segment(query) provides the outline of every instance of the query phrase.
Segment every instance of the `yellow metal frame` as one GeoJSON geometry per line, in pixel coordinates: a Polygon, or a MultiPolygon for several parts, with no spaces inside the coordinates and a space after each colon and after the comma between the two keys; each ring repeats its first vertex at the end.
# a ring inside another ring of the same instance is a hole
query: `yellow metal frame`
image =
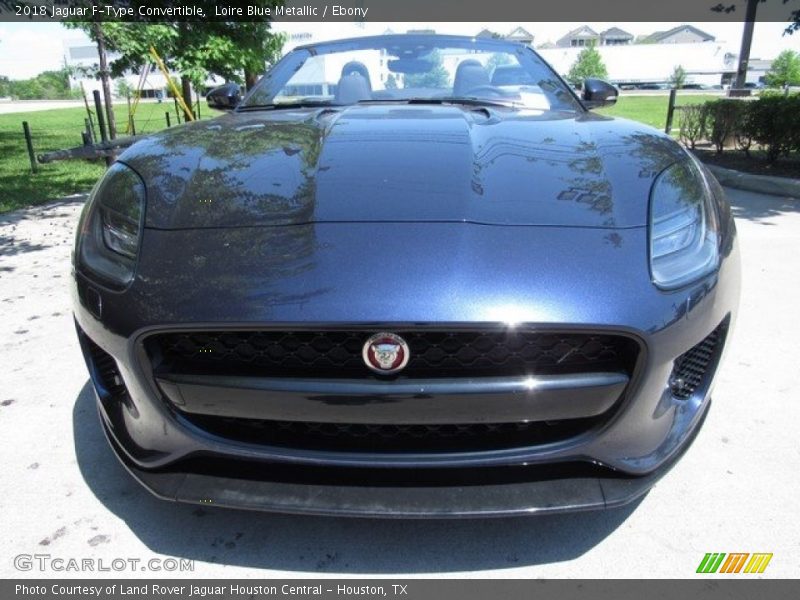
{"type": "Polygon", "coordinates": [[[191,121],[195,120],[194,115],[190,107],[185,102],[180,92],[171,77],[163,61],[157,52],[154,46],[150,46],[150,53],[158,67],[164,76],[171,91],[184,112],[186,121],[191,121]]]}

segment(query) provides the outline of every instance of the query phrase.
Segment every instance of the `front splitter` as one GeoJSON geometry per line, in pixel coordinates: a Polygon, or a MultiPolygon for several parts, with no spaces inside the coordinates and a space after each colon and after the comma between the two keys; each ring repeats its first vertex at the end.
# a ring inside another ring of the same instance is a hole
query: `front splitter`
{"type": "Polygon", "coordinates": [[[708,401],[705,411],[680,450],[658,469],[644,476],[631,476],[611,471],[601,477],[568,477],[534,481],[472,485],[403,486],[380,485],[335,485],[328,483],[300,483],[258,480],[200,473],[177,469],[152,471],[140,468],[127,457],[101,419],[106,437],[120,462],[145,488],[161,499],[195,504],[290,514],[408,519],[425,518],[472,518],[505,517],[562,513],[616,508],[631,503],[648,492],[659,479],[664,476],[689,448],[701,427],[708,410],[708,401]]]}

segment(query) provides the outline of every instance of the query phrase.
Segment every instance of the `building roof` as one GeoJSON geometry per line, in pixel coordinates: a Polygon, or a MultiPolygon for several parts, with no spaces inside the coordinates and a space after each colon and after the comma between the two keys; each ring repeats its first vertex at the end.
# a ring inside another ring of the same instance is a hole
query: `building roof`
{"type": "Polygon", "coordinates": [[[600,34],[603,38],[616,37],[616,38],[623,37],[633,39],[634,36],[632,34],[617,27],[611,27],[600,34]]]}
{"type": "Polygon", "coordinates": [[[498,35],[496,33],[490,30],[485,28],[480,31],[476,36],[476,37],[483,38],[494,38],[498,35]]]}
{"type": "Polygon", "coordinates": [[[655,32],[648,37],[648,41],[659,42],[683,31],[688,30],[703,38],[706,41],[714,41],[716,37],[691,25],[685,24],[666,31],[659,32],[655,32]]]}
{"type": "Polygon", "coordinates": [[[506,36],[505,35],[506,39],[515,39],[533,40],[534,36],[532,34],[522,27],[517,27],[506,36]]]}
{"type": "Polygon", "coordinates": [[[578,38],[585,37],[589,37],[594,38],[599,37],[599,34],[589,27],[585,25],[567,32],[568,33],[558,40],[558,43],[568,40],[578,38]]]}

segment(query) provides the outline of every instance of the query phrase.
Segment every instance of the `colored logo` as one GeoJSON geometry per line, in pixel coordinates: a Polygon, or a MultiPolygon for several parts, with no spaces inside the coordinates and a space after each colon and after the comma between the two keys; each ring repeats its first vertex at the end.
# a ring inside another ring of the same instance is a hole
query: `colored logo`
{"type": "Polygon", "coordinates": [[[365,363],[373,371],[384,374],[391,374],[402,370],[407,364],[410,357],[409,347],[401,337],[391,333],[382,332],[371,336],[363,346],[362,356],[365,363]]]}
{"type": "Polygon", "coordinates": [[[697,568],[696,572],[706,574],[720,573],[733,574],[743,573],[750,574],[763,573],[774,555],[770,553],[706,553],[704,557],[697,568]]]}

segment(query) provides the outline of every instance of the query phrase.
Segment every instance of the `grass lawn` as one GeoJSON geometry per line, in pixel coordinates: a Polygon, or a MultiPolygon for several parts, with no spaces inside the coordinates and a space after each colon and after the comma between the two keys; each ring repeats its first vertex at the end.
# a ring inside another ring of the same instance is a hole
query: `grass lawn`
{"type": "MultiPolygon", "coordinates": [[[[81,132],[84,128],[85,109],[81,107],[0,115],[0,213],[45,202],[71,194],[89,191],[105,169],[105,161],[70,160],[38,165],[38,173],[32,175],[21,123],[28,120],[31,131],[35,154],[40,154],[49,151],[81,146],[81,132]]],[[[172,125],[176,123],[173,103],[143,103],[136,110],[135,121],[137,134],[154,132],[166,126],[165,112],[170,111],[172,125]]],[[[127,120],[127,104],[117,104],[114,108],[118,129],[123,136],[127,120]]],[[[203,105],[200,115],[205,118],[210,117],[212,112],[203,105]]]]}
{"type": "MultiPolygon", "coordinates": [[[[666,124],[668,103],[669,99],[668,95],[648,96],[627,96],[623,94],[614,106],[597,110],[598,113],[613,116],[626,118],[644,123],[658,129],[663,130],[666,124]]],[[[720,95],[682,95],[678,92],[676,106],[695,104],[701,104],[707,101],[720,98],[720,95]]],[[[673,127],[677,126],[677,114],[673,122],[673,127]]]]}
{"type": "MultiPolygon", "coordinates": [[[[89,191],[106,167],[104,161],[69,160],[40,165],[37,175],[31,174],[21,123],[27,120],[30,125],[36,154],[80,145],[86,114],[84,108],[66,108],[46,111],[0,115],[0,213],[26,206],[38,204],[71,194],[89,191]]],[[[625,117],[663,130],[666,120],[668,96],[628,96],[622,95],[615,106],[599,110],[601,114],[625,117]]],[[[140,103],[135,118],[137,134],[150,133],[166,127],[165,112],[170,111],[173,126],[176,121],[172,103],[140,103]]],[[[678,105],[699,103],[719,97],[711,95],[678,95],[678,105]]],[[[119,104],[114,106],[118,129],[124,133],[127,116],[127,104],[119,104]]],[[[200,110],[203,118],[216,116],[204,105],[200,110]]]]}

